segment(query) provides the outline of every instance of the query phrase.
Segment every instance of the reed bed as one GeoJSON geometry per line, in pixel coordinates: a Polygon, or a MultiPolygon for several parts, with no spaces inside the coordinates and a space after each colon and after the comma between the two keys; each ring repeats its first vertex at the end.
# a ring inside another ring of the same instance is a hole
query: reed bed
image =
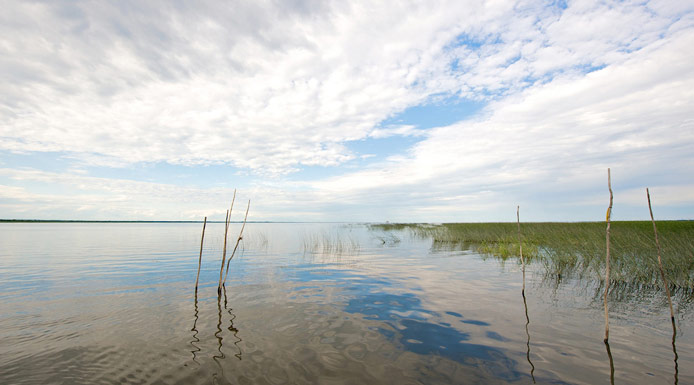
{"type": "Polygon", "coordinates": [[[350,236],[337,233],[329,233],[325,232],[319,234],[317,233],[305,235],[303,239],[303,245],[304,253],[306,253],[340,255],[349,255],[358,254],[360,249],[360,245],[358,241],[350,236]]]}
{"type": "MultiPolygon", "coordinates": [[[[551,223],[537,223],[523,223],[523,255],[526,263],[541,263],[549,273],[560,277],[591,278],[603,281],[605,268],[605,222],[551,223]]],[[[504,260],[520,258],[516,223],[447,223],[434,225],[428,224],[388,224],[372,225],[373,230],[406,232],[413,237],[432,240],[432,247],[438,249],[472,249],[480,253],[504,260]]],[[[653,237],[653,224],[649,221],[611,221],[611,282],[616,283],[659,286],[661,280],[653,237]]],[[[694,291],[694,221],[657,221],[663,268],[671,289],[677,291],[694,291]]]]}

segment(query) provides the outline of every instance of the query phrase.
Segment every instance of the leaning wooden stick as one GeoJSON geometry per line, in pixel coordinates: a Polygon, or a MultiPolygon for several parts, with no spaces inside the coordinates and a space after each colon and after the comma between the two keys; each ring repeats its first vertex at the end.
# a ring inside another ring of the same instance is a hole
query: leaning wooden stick
{"type": "Polygon", "coordinates": [[[604,342],[607,343],[609,338],[609,323],[607,299],[610,281],[610,225],[611,213],[613,202],[613,195],[611,187],[611,181],[610,170],[608,167],[608,187],[610,194],[610,201],[608,209],[607,208],[606,219],[607,224],[606,231],[606,259],[605,282],[604,303],[605,325],[605,333],[604,342]]]}
{"type": "Polygon", "coordinates": [[[525,332],[526,330],[527,339],[526,348],[527,346],[526,354],[526,358],[531,367],[531,371],[530,373],[534,384],[536,382],[534,375],[535,367],[530,358],[530,343],[529,324],[530,322],[528,312],[527,302],[525,294],[525,267],[524,258],[522,252],[522,241],[520,228],[519,213],[519,206],[517,206],[517,223],[518,229],[519,251],[520,256],[522,264],[522,295],[524,306],[526,319],[525,332]]]}
{"type": "Polygon", "coordinates": [[[655,240],[657,251],[657,256],[660,273],[662,279],[664,284],[668,300],[670,311],[673,330],[676,330],[674,314],[673,307],[671,299],[671,295],[668,282],[663,269],[661,257],[661,249],[659,243],[658,233],[651,206],[651,202],[650,197],[649,190],[647,187],[647,195],[649,210],[653,226],[655,236],[655,240]]]}
{"type": "Polygon", "coordinates": [[[225,262],[226,260],[227,242],[228,234],[228,230],[230,222],[231,214],[233,210],[233,206],[235,201],[236,191],[234,189],[234,194],[232,200],[231,206],[227,213],[225,221],[225,231],[224,238],[223,253],[223,257],[222,262],[220,268],[220,273],[218,287],[218,294],[221,294],[222,284],[222,280],[225,262]]]}
{"type": "Polygon", "coordinates": [[[229,210],[226,211],[225,224],[224,242],[223,249],[223,256],[222,263],[220,269],[220,274],[218,288],[218,294],[221,295],[222,275],[226,259],[227,239],[228,229],[229,217],[230,215],[229,210]]]}
{"type": "Polygon", "coordinates": [[[522,285],[522,292],[524,295],[525,285],[525,266],[524,259],[522,251],[522,243],[520,227],[519,216],[519,206],[517,206],[517,223],[518,231],[519,249],[520,257],[522,265],[523,282],[522,285]]]}
{"type": "Polygon", "coordinates": [[[226,271],[224,278],[222,282],[222,285],[224,285],[227,277],[228,275],[229,265],[231,260],[234,256],[236,252],[240,242],[243,238],[243,232],[245,228],[246,222],[247,224],[247,219],[250,206],[250,199],[248,202],[246,213],[245,215],[243,224],[236,242],[234,249],[227,262],[226,271]]]}
{"type": "Polygon", "coordinates": [[[204,238],[206,223],[206,218],[208,217],[205,217],[203,227],[201,239],[201,244],[200,248],[199,261],[197,275],[196,279],[195,290],[195,291],[197,295],[198,288],[199,278],[201,267],[201,260],[203,248],[204,238]]]}

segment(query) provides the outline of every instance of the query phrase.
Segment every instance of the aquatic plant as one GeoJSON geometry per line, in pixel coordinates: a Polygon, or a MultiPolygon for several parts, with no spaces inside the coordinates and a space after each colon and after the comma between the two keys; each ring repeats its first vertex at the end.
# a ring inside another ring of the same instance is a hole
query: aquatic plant
{"type": "Polygon", "coordinates": [[[383,233],[374,236],[375,240],[382,246],[394,246],[400,243],[402,241],[399,237],[392,233],[383,233]]]}
{"type": "Polygon", "coordinates": [[[358,241],[350,236],[342,234],[338,232],[333,233],[323,232],[319,234],[316,233],[305,235],[303,239],[303,247],[304,253],[339,255],[350,254],[356,254],[359,252],[360,246],[358,241]]]}
{"type": "MultiPolygon", "coordinates": [[[[549,274],[565,277],[588,278],[604,281],[605,259],[605,222],[534,222],[523,224],[523,235],[522,246],[525,263],[540,263],[549,274]]],[[[431,239],[433,249],[470,249],[482,254],[503,260],[520,259],[516,223],[505,223],[381,224],[370,225],[373,230],[398,232],[419,239],[431,239]]],[[[610,282],[615,283],[633,283],[658,285],[661,280],[658,267],[657,254],[653,244],[653,227],[651,221],[611,221],[611,234],[610,239],[611,261],[610,282]]],[[[694,292],[694,221],[657,221],[663,268],[670,287],[673,291],[681,289],[694,292]]]]}
{"type": "Polygon", "coordinates": [[[251,231],[251,228],[247,228],[245,232],[242,239],[243,243],[243,247],[252,249],[258,251],[266,251],[270,248],[270,243],[267,234],[261,231],[251,231]]]}

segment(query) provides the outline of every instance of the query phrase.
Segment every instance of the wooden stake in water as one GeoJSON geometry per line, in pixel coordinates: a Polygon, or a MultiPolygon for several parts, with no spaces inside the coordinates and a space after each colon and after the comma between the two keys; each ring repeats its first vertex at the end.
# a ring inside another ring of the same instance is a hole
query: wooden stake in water
{"type": "Polygon", "coordinates": [[[531,369],[530,373],[534,384],[536,382],[534,375],[535,367],[530,358],[530,344],[529,323],[530,323],[528,311],[527,302],[525,294],[525,267],[524,258],[522,252],[522,241],[520,228],[519,213],[519,206],[517,206],[517,224],[518,230],[519,248],[519,252],[522,264],[522,295],[524,306],[525,311],[526,321],[525,329],[527,337],[526,348],[527,346],[526,354],[526,358],[530,365],[531,369]]]}
{"type": "Polygon", "coordinates": [[[647,187],[647,196],[650,214],[654,230],[655,240],[657,250],[657,254],[660,273],[664,284],[668,300],[671,316],[671,321],[673,330],[672,339],[672,345],[674,356],[675,371],[674,374],[674,383],[678,385],[678,354],[676,348],[676,326],[673,307],[671,299],[671,294],[669,288],[669,284],[666,278],[662,264],[658,233],[652,210],[649,191],[647,187]]]}
{"type": "Polygon", "coordinates": [[[232,212],[236,194],[236,190],[234,190],[234,194],[232,200],[231,206],[227,213],[225,221],[224,246],[223,244],[223,257],[222,262],[220,268],[220,273],[218,287],[218,294],[222,295],[221,294],[223,273],[226,260],[227,241],[228,235],[228,230],[230,222],[231,214],[232,212]]]}
{"type": "Polygon", "coordinates": [[[206,223],[206,218],[208,217],[205,217],[203,227],[201,239],[201,244],[200,248],[199,261],[197,274],[195,288],[196,296],[197,294],[198,288],[199,278],[201,267],[201,260],[203,248],[204,238],[206,223]]]}
{"type": "Polygon", "coordinates": [[[663,281],[668,299],[669,306],[671,315],[671,320],[673,328],[673,332],[676,329],[674,314],[673,307],[671,299],[671,295],[668,282],[666,278],[662,264],[661,255],[661,249],[659,243],[658,233],[651,206],[651,202],[650,197],[649,190],[647,187],[647,195],[649,210],[654,230],[656,247],[657,249],[657,256],[660,273],[661,277],[663,281]]]}
{"type": "Polygon", "coordinates": [[[226,211],[225,224],[224,242],[223,249],[223,257],[220,269],[220,275],[218,287],[218,294],[221,295],[222,275],[226,258],[227,238],[228,230],[229,214],[229,210],[226,211]]]}
{"type": "Polygon", "coordinates": [[[222,285],[224,285],[227,277],[228,275],[229,265],[231,260],[234,256],[236,252],[240,242],[243,238],[243,233],[247,222],[247,218],[250,206],[250,199],[248,202],[247,209],[245,215],[243,224],[238,237],[234,248],[232,253],[227,262],[226,271],[224,278],[222,282],[222,285]]]}
{"type": "Polygon", "coordinates": [[[610,194],[610,202],[607,210],[606,217],[607,226],[606,229],[606,260],[605,281],[604,304],[605,328],[605,333],[604,342],[607,344],[609,337],[609,323],[608,310],[607,297],[609,288],[610,280],[610,226],[611,212],[613,204],[613,195],[611,187],[611,179],[610,170],[608,167],[608,187],[610,194]]]}
{"type": "Polygon", "coordinates": [[[519,206],[517,206],[517,225],[518,231],[519,249],[520,257],[522,265],[523,283],[522,289],[522,293],[524,294],[525,288],[525,266],[524,259],[522,251],[522,243],[520,227],[519,214],[519,206]]]}

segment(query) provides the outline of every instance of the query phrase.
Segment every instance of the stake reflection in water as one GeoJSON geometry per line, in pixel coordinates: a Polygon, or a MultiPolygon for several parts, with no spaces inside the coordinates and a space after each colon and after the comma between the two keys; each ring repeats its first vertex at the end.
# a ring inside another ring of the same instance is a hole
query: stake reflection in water
{"type": "MultiPolygon", "coordinates": [[[[232,309],[227,307],[227,298],[226,287],[222,285],[222,290],[224,298],[224,308],[230,316],[230,324],[227,330],[231,331],[235,339],[234,344],[238,352],[233,355],[240,360],[242,359],[242,352],[239,344],[242,340],[238,335],[239,330],[234,325],[234,320],[236,319],[236,315],[232,313],[232,309]]],[[[213,356],[213,359],[219,363],[218,359],[223,359],[226,357],[222,349],[223,345],[222,314],[223,316],[222,307],[222,296],[219,294],[217,303],[218,305],[218,317],[217,330],[214,334],[218,341],[218,355],[213,356]]]]}
{"type": "Polygon", "coordinates": [[[196,358],[196,353],[202,350],[195,344],[200,342],[200,339],[196,336],[198,335],[198,331],[196,327],[199,318],[198,299],[198,294],[199,278],[201,267],[201,263],[204,241],[204,237],[206,225],[206,221],[207,217],[205,217],[204,220],[202,232],[198,267],[195,286],[194,299],[194,320],[192,329],[193,333],[193,339],[191,342],[193,349],[191,352],[193,356],[193,361],[199,364],[196,358]]]}
{"type": "Polygon", "coordinates": [[[646,188],[649,211],[654,232],[659,270],[663,283],[667,297],[669,306],[673,331],[672,343],[674,356],[675,368],[675,384],[678,384],[678,365],[677,361],[678,357],[675,344],[676,334],[676,326],[669,284],[664,272],[663,265],[662,267],[661,251],[656,223],[654,219],[651,203],[649,189],[646,188]]]}
{"type": "Polygon", "coordinates": [[[530,372],[533,382],[536,383],[535,379],[534,374],[535,367],[530,358],[530,342],[529,325],[530,321],[529,319],[527,303],[526,298],[524,290],[522,293],[523,301],[525,309],[526,323],[525,328],[527,337],[527,341],[526,345],[527,347],[526,354],[526,358],[531,367],[531,372],[530,372]]]}
{"type": "Polygon", "coordinates": [[[606,350],[608,357],[610,368],[610,385],[614,385],[614,367],[613,358],[611,353],[610,346],[608,340],[604,340],[604,343],[606,347],[606,350]]]}
{"type": "MultiPolygon", "coordinates": [[[[222,295],[218,295],[217,300],[217,311],[218,319],[214,336],[217,340],[217,353],[211,357],[222,367],[220,361],[227,358],[223,350],[224,332],[222,326],[225,322],[223,308],[229,316],[229,326],[225,329],[230,331],[235,339],[233,343],[237,352],[233,355],[240,360],[242,359],[242,351],[239,343],[243,341],[239,336],[239,329],[235,327],[234,322],[237,317],[227,305],[227,298],[226,287],[222,287],[222,295]],[[222,296],[224,303],[222,304],[222,296]]],[[[200,319],[198,293],[194,292],[194,306],[193,325],[190,331],[193,331],[191,342],[190,340],[192,359],[196,364],[201,365],[200,360],[202,348],[198,345],[201,341],[197,324],[200,319]]]]}
{"type": "Polygon", "coordinates": [[[674,374],[674,384],[677,385],[678,383],[678,356],[676,348],[676,329],[677,328],[673,329],[672,341],[672,345],[674,356],[674,363],[675,367],[674,374]]]}
{"type": "Polygon", "coordinates": [[[233,308],[232,310],[230,307],[227,311],[230,316],[229,325],[227,329],[233,333],[234,338],[236,338],[236,341],[234,341],[234,344],[238,350],[238,352],[233,355],[238,358],[240,361],[242,358],[242,352],[240,347],[239,344],[242,340],[238,335],[239,330],[235,327],[234,326],[234,320],[236,319],[236,315],[232,313],[233,308]]]}
{"type": "Polygon", "coordinates": [[[519,206],[517,206],[517,224],[518,232],[519,250],[519,254],[521,259],[522,267],[522,295],[524,306],[526,319],[525,332],[526,330],[527,339],[526,348],[527,346],[526,354],[526,358],[531,367],[531,371],[530,373],[534,384],[535,383],[534,372],[535,368],[530,358],[530,342],[529,325],[530,321],[529,319],[527,303],[525,293],[525,265],[522,250],[522,240],[520,228],[519,210],[519,206]]]}
{"type": "Polygon", "coordinates": [[[218,341],[218,349],[219,355],[213,356],[213,359],[218,362],[217,359],[223,359],[226,357],[222,351],[223,340],[222,333],[222,327],[221,329],[222,321],[222,311],[221,296],[221,292],[217,296],[218,313],[218,317],[217,330],[214,334],[218,341]]]}
{"type": "Polygon", "coordinates": [[[198,335],[197,324],[199,317],[197,285],[196,284],[196,288],[194,300],[194,318],[193,327],[190,329],[193,333],[193,340],[189,343],[194,347],[191,351],[193,357],[193,361],[199,365],[199,362],[197,360],[197,353],[201,351],[200,347],[195,344],[200,342],[200,340],[197,336],[198,335]]]}

